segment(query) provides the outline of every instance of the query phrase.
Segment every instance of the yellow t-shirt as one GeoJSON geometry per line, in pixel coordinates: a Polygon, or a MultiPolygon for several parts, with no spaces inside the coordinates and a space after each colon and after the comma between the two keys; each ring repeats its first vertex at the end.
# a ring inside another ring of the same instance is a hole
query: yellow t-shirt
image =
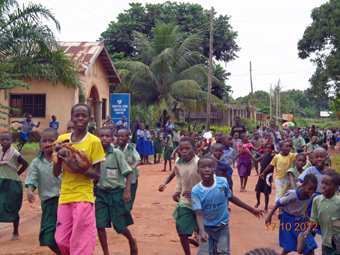
{"type": "Polygon", "coordinates": [[[276,166],[277,170],[276,177],[278,179],[286,179],[285,174],[289,168],[293,167],[293,163],[296,158],[297,153],[290,153],[286,156],[282,156],[281,154],[277,154],[272,160],[270,164],[273,166],[277,165],[276,166]]]}
{"type": "MultiPolygon", "coordinates": [[[[59,200],[59,204],[65,204],[75,202],[87,202],[94,203],[93,187],[93,183],[91,179],[85,176],[77,174],[73,174],[66,171],[64,171],[62,177],[62,181],[61,192],[59,200]]],[[[88,132],[84,138],[79,142],[71,144],[76,149],[85,151],[89,157],[93,165],[100,162],[105,161],[105,154],[99,138],[93,135],[88,132]]],[[[70,133],[59,136],[57,140],[62,141],[69,139],[71,143],[71,133],[70,133]]],[[[92,165],[89,170],[93,169],[92,165]]]]}

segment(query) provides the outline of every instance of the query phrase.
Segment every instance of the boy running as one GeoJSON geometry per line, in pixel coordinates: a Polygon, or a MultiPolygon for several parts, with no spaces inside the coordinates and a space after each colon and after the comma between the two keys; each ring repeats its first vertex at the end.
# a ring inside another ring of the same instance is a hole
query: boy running
{"type": "Polygon", "coordinates": [[[39,238],[40,246],[47,246],[56,254],[62,254],[54,238],[56,228],[57,218],[58,202],[60,193],[61,179],[58,177],[53,176],[52,147],[52,143],[56,141],[58,137],[58,133],[56,129],[52,128],[47,128],[42,133],[40,143],[42,152],[32,161],[25,181],[25,185],[27,188],[27,200],[31,203],[35,203],[35,195],[34,191],[38,188],[39,196],[41,203],[42,214],[39,238]]]}

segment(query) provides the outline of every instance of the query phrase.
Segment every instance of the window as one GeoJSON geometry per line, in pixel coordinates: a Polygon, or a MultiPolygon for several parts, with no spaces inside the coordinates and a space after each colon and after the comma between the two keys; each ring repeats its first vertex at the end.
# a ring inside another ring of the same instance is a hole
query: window
{"type": "Polygon", "coordinates": [[[26,116],[26,114],[30,113],[34,117],[45,117],[46,115],[46,95],[40,95],[42,94],[34,95],[29,94],[27,95],[11,95],[10,98],[10,107],[19,109],[21,111],[15,111],[11,110],[10,113],[13,117],[22,117],[26,116]]]}
{"type": "Polygon", "coordinates": [[[107,99],[102,99],[103,103],[102,101],[102,119],[105,120],[106,118],[106,107],[107,99]]]}

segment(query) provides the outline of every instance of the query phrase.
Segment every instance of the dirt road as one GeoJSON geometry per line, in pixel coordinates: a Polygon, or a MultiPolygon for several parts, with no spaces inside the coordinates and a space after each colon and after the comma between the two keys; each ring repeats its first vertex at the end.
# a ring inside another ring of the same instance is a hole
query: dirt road
{"type": "MultiPolygon", "coordinates": [[[[170,172],[159,172],[163,167],[162,163],[157,165],[141,166],[137,196],[132,213],[135,224],[129,227],[132,233],[137,240],[140,255],[154,255],[158,254],[167,255],[178,255],[183,254],[175,226],[175,221],[171,215],[176,205],[172,198],[174,192],[175,180],[167,186],[166,190],[162,193],[157,191],[158,187],[170,172]]],[[[231,254],[236,255],[242,255],[255,248],[269,247],[281,253],[278,237],[278,226],[273,230],[268,231],[264,221],[266,213],[262,219],[258,219],[248,212],[231,204],[230,220],[231,254]]],[[[47,247],[40,247],[38,239],[40,224],[41,212],[39,199],[33,204],[28,203],[26,196],[26,192],[24,192],[24,199],[22,208],[20,212],[20,239],[15,241],[10,241],[12,230],[12,224],[0,223],[0,254],[52,254],[47,247]]],[[[236,168],[233,175],[234,187],[234,195],[238,197],[247,204],[253,206],[256,202],[254,189],[258,178],[253,170],[248,182],[247,187],[248,192],[244,193],[239,192],[240,186],[236,168]]],[[[121,255],[129,254],[129,249],[128,244],[124,237],[118,234],[112,229],[107,230],[110,254],[121,255]]],[[[96,244],[95,254],[102,254],[101,248],[98,238],[96,244]]],[[[270,200],[270,204],[274,205],[274,196],[275,190],[273,190],[270,200]]],[[[198,248],[191,246],[192,254],[197,254],[198,248]]],[[[276,215],[272,219],[279,226],[279,221],[276,215]]],[[[21,178],[23,182],[25,178],[25,172],[21,178]]],[[[263,209],[264,205],[260,204],[260,209],[263,209]]],[[[265,197],[261,197],[262,202],[265,197]]]]}

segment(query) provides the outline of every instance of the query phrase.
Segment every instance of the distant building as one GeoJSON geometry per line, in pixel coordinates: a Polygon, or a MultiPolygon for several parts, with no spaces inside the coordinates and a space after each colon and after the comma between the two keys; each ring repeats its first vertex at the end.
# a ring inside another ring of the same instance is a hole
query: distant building
{"type": "MultiPolygon", "coordinates": [[[[8,100],[4,99],[4,91],[0,92],[0,101],[4,106],[16,108],[22,110],[18,112],[11,111],[12,118],[7,117],[6,120],[0,120],[0,124],[5,124],[9,125],[13,121],[25,118],[27,114],[32,114],[35,122],[41,122],[39,132],[48,127],[52,115],[56,115],[60,124],[59,133],[61,134],[66,132],[66,126],[70,118],[70,112],[73,105],[79,103],[79,93],[78,89],[68,88],[59,82],[55,87],[51,82],[36,79],[36,80],[23,81],[32,88],[29,90],[19,87],[10,90],[8,100]]],[[[109,103],[110,95],[109,89],[110,83],[120,83],[120,79],[117,71],[113,63],[103,42],[60,42],[60,46],[69,57],[77,62],[78,66],[78,71],[77,75],[84,89],[85,95],[85,101],[91,108],[98,129],[108,113],[110,109],[109,103]]],[[[0,126],[0,133],[8,129],[0,126]]],[[[15,129],[21,125],[15,124],[15,129]]]]}
{"type": "Polygon", "coordinates": [[[332,111],[320,111],[320,117],[322,118],[326,118],[330,117],[333,113],[332,111]]]}

